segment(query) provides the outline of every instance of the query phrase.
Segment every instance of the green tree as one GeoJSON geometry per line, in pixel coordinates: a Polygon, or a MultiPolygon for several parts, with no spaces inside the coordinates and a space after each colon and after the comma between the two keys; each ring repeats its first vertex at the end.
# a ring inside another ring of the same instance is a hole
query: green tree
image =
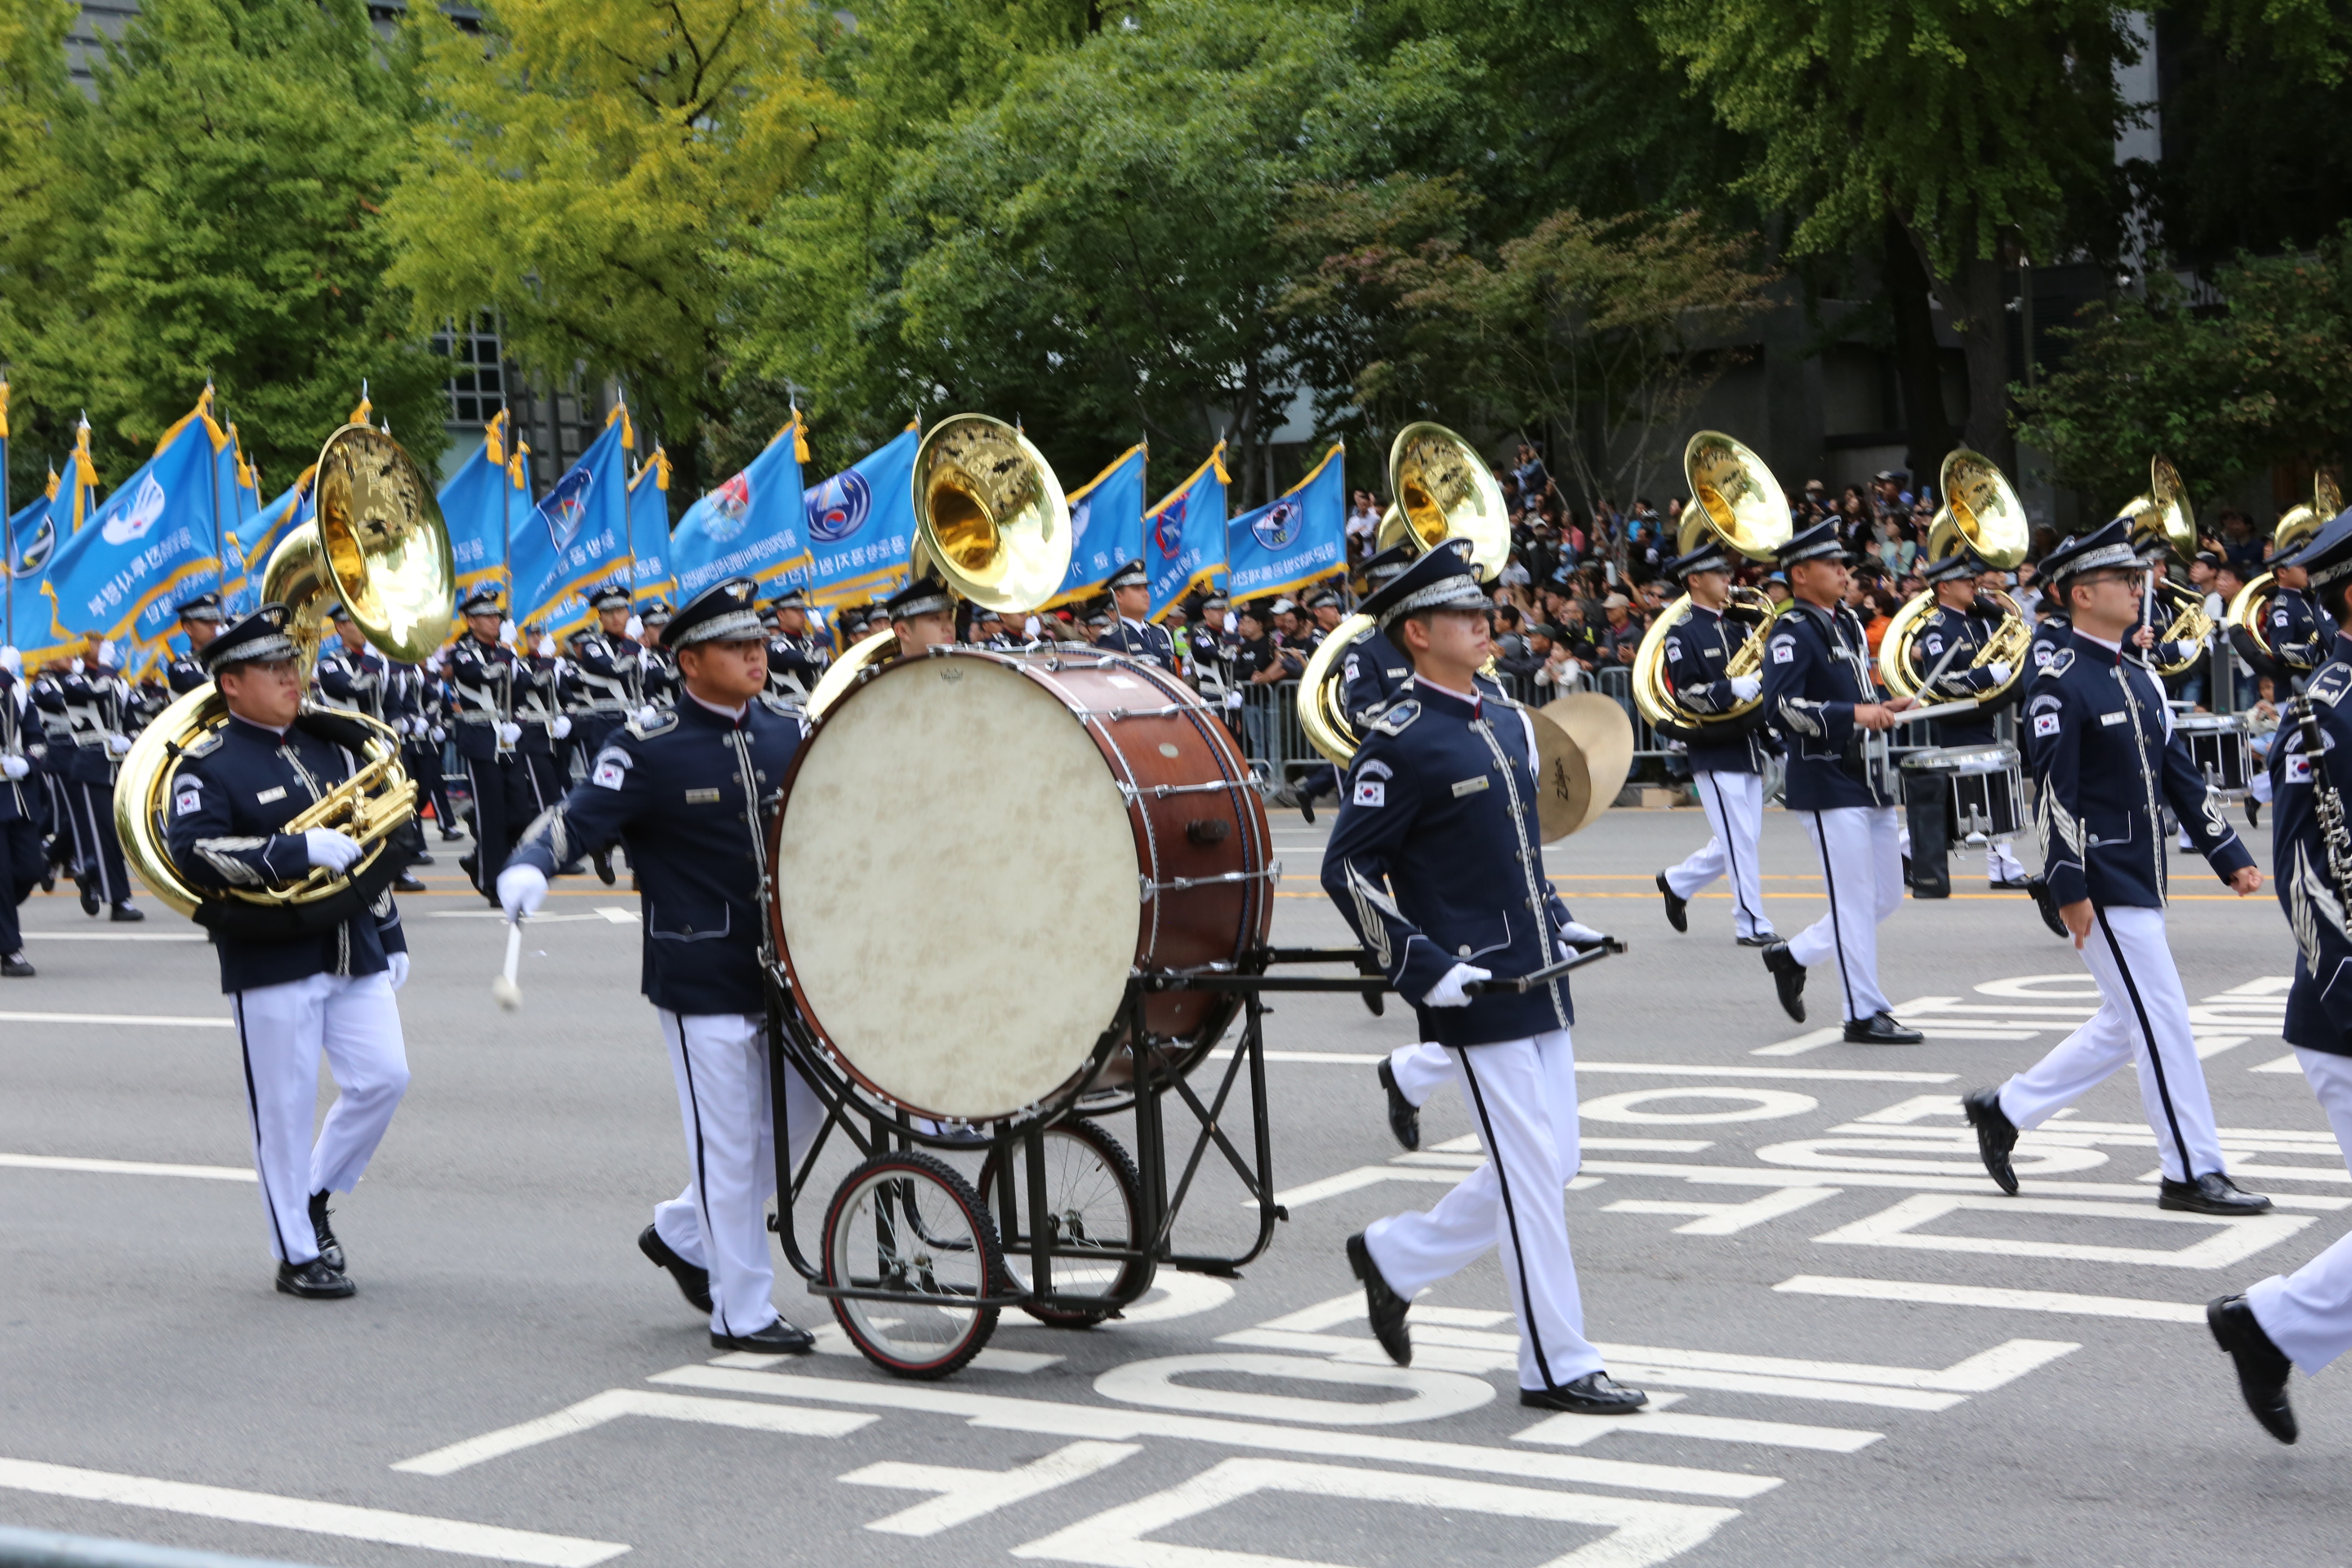
{"type": "Polygon", "coordinates": [[[2315,255],[2239,258],[2213,277],[2222,305],[2200,307],[2171,274],[2151,275],[2145,296],[2084,307],[2065,370],[2019,395],[2022,437],[2052,456],[2058,479],[2105,506],[2145,489],[2148,454],[2169,456],[2195,489],[2221,488],[2275,465],[2297,460],[2342,465],[2352,449],[2352,225],[2320,244],[2315,255]]]}
{"type": "Polygon", "coordinates": [[[642,420],[667,439],[685,498],[702,489],[704,426],[724,427],[734,412],[725,384],[736,325],[726,252],[804,172],[841,105],[813,72],[824,14],[771,0],[499,0],[483,9],[484,36],[466,34],[428,6],[412,6],[409,36],[422,47],[427,116],[415,134],[415,166],[387,208],[398,251],[388,276],[412,298],[415,331],[488,307],[499,312],[510,353],[528,369],[560,387],[580,377],[617,377],[642,420]]]}
{"type": "Polygon", "coordinates": [[[381,215],[405,153],[413,95],[406,57],[383,47],[361,0],[149,0],[96,71],[96,105],[57,122],[57,155],[70,167],[80,195],[57,231],[44,319],[27,351],[24,394],[45,408],[89,411],[100,472],[117,477],[147,457],[163,427],[187,412],[208,376],[268,483],[289,482],[368,382],[377,411],[428,465],[441,447],[446,367],[407,327],[406,303],[383,282],[393,242],[381,215]]]}
{"type": "Polygon", "coordinates": [[[19,0],[0,8],[0,366],[15,367],[8,495],[20,504],[44,479],[47,461],[70,448],[74,409],[47,406],[35,394],[47,392],[37,373],[26,377],[32,345],[58,288],[62,235],[79,205],[74,168],[61,154],[60,142],[86,107],[68,79],[63,40],[78,9],[69,0],[19,0]]]}

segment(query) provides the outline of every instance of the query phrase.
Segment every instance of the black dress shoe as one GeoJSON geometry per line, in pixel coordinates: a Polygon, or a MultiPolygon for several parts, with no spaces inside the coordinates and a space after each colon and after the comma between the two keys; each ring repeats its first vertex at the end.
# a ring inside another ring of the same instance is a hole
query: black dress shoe
{"type": "Polygon", "coordinates": [[[411,859],[412,866],[430,866],[436,863],[435,857],[428,853],[420,850],[414,853],[411,859]]]}
{"type": "Polygon", "coordinates": [[[2245,802],[2245,813],[2250,827],[2259,827],[2260,806],[2261,803],[2249,795],[2245,802]]]}
{"type": "Polygon", "coordinates": [[[321,1191],[310,1194],[308,1205],[309,1216],[312,1224],[320,1258],[331,1269],[340,1273],[347,1268],[345,1256],[330,1223],[329,1193],[321,1191]]]}
{"type": "Polygon", "coordinates": [[[45,894],[54,893],[57,879],[57,868],[52,865],[46,868],[40,881],[41,891],[45,894]]]}
{"type": "Polygon", "coordinates": [[[1795,961],[1786,941],[1776,941],[1763,949],[1762,959],[1774,980],[1779,999],[1784,1009],[1794,1021],[1804,1022],[1807,1015],[1802,996],[1807,973],[1805,967],[1795,961]]]}
{"type": "Polygon", "coordinates": [[[457,831],[447,827],[444,827],[439,830],[439,837],[442,841],[448,842],[457,841],[465,836],[457,831]]]}
{"type": "Polygon", "coordinates": [[[276,1288],[279,1292],[307,1300],[330,1300],[348,1298],[355,1294],[356,1286],[347,1276],[327,1264],[323,1258],[315,1258],[299,1266],[280,1262],[277,1270],[276,1288]]]}
{"type": "Polygon", "coordinates": [[[648,1225],[637,1239],[640,1250],[654,1263],[670,1273],[685,1298],[703,1313],[709,1314],[712,1310],[708,1270],[685,1261],[662,1241],[655,1226],[648,1225]]]}
{"type": "Polygon", "coordinates": [[[1922,1043],[1924,1037],[1921,1032],[1901,1025],[1888,1014],[1881,1011],[1865,1020],[1847,1020],[1843,1026],[1843,1038],[1848,1043],[1884,1045],[1907,1045],[1922,1043]]]}
{"type": "Polygon", "coordinates": [[[96,880],[77,870],[74,874],[79,895],[79,901],[84,913],[89,917],[96,918],[101,906],[101,900],[96,880]]]}
{"type": "Polygon", "coordinates": [[[1662,871],[1656,877],[1655,883],[1664,899],[1666,917],[1673,929],[1678,932],[1685,932],[1687,929],[1686,912],[1688,900],[1675,894],[1672,890],[1665,874],[1662,871]]]}
{"type": "Polygon", "coordinates": [[[1768,948],[1785,940],[1775,932],[1763,933],[1739,937],[1736,939],[1738,945],[1749,948],[1768,948]]]}
{"type": "Polygon", "coordinates": [[[404,871],[397,876],[393,885],[394,890],[405,893],[421,893],[427,890],[425,883],[409,872],[404,871]]]}
{"type": "Polygon", "coordinates": [[[2044,923],[2055,936],[2071,941],[2071,935],[2058,911],[2057,905],[2045,879],[2039,876],[2028,876],[2023,886],[2032,897],[2044,923]]]}
{"type": "Polygon", "coordinates": [[[2032,891],[2027,879],[2020,878],[2004,879],[1990,880],[1989,885],[1992,890],[2018,890],[2032,891]]]}
{"type": "Polygon", "coordinates": [[[1646,1393],[1616,1384],[1604,1371],[1595,1371],[1555,1388],[1519,1390],[1519,1402],[1522,1406],[1591,1415],[1619,1415],[1636,1410],[1647,1404],[1646,1393]]]}
{"type": "Polygon", "coordinates": [[[1312,797],[1302,794],[1297,796],[1297,806],[1305,825],[1313,826],[1317,821],[1312,797]]]}
{"type": "Polygon", "coordinates": [[[113,905],[110,912],[110,921],[120,923],[133,923],[142,921],[147,918],[142,910],[125,902],[113,905]]]}
{"type": "Polygon", "coordinates": [[[1405,1097],[1397,1084],[1391,1063],[1384,1058],[1377,1066],[1377,1077],[1386,1095],[1388,1122],[1397,1142],[1408,1152],[1418,1151],[1419,1144],[1418,1108],[1405,1097]]]}
{"type": "Polygon", "coordinates": [[[0,957],[0,977],[19,978],[35,977],[37,971],[21,950],[16,952],[0,957]]]}
{"type": "Polygon", "coordinates": [[[1364,1283],[1369,1321],[1379,1343],[1397,1365],[1409,1366],[1412,1356],[1410,1334],[1405,1320],[1410,1302],[1391,1289],[1370,1257],[1364,1237],[1360,1233],[1347,1239],[1346,1251],[1353,1275],[1364,1283]]]}
{"type": "Polygon", "coordinates": [[[2270,1197],[2237,1189],[2229,1177],[2221,1173],[2207,1173],[2197,1176],[2193,1182],[2176,1182],[2166,1178],[2159,1182],[2159,1208],[2224,1216],[2241,1216],[2268,1212],[2273,1206],[2270,1197]]]}
{"type": "Polygon", "coordinates": [[[2233,1359],[2244,1403],[2260,1425],[2282,1444],[2294,1445],[2300,1432],[2285,1391],[2292,1363],[2268,1337],[2242,1294],[2213,1299],[2206,1308],[2206,1321],[2216,1342],[2233,1359]]]}
{"type": "Polygon", "coordinates": [[[1976,1131],[1981,1159],[1989,1173],[2006,1194],[2016,1195],[2020,1185],[2010,1157],[2018,1141],[2018,1130],[2000,1106],[1999,1088],[1975,1089],[1961,1098],[1964,1114],[1976,1131]]]}
{"type": "Polygon", "coordinates": [[[616,878],[611,860],[611,851],[608,847],[592,852],[591,858],[595,873],[603,885],[608,887],[615,886],[616,878]]]}
{"type": "Polygon", "coordinates": [[[1913,886],[1913,862],[1911,855],[1906,854],[1901,857],[1902,881],[1906,888],[1913,886]]]}
{"type": "Polygon", "coordinates": [[[814,1335],[780,1317],[767,1327],[750,1334],[724,1334],[715,1331],[710,1333],[710,1344],[716,1349],[763,1354],[801,1354],[809,1352],[814,1346],[814,1335]]]}

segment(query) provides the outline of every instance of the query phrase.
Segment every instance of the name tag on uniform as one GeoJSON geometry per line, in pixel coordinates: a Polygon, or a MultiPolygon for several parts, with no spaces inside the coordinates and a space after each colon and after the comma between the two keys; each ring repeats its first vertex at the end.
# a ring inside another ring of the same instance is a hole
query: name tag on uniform
{"type": "Polygon", "coordinates": [[[689,805],[718,804],[721,798],[721,792],[716,788],[688,789],[685,793],[685,802],[689,805]]]}
{"type": "Polygon", "coordinates": [[[257,803],[266,805],[284,799],[288,792],[284,786],[275,786],[269,789],[259,792],[256,796],[257,803]]]}
{"type": "Polygon", "coordinates": [[[2107,726],[2120,725],[2126,721],[2128,716],[2126,712],[2117,711],[2101,715],[2101,724],[2107,726]]]}
{"type": "Polygon", "coordinates": [[[1457,798],[1486,790],[1490,786],[1489,777],[1482,775],[1475,778],[1457,782],[1452,785],[1452,794],[1457,798]]]}

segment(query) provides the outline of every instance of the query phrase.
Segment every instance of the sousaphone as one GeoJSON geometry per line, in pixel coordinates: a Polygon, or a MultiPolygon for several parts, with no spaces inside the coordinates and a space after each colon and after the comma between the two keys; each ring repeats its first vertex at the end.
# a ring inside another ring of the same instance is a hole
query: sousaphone
{"type": "MultiPolygon", "coordinates": [[[[2273,674],[2284,668],[2270,636],[2268,609],[2277,589],[2274,572],[2264,572],[2242,587],[2227,606],[2223,620],[2233,646],[2240,647],[2256,669],[2273,674]]],[[[2303,544],[2345,509],[2340,489],[2333,474],[2323,471],[2315,476],[2313,500],[2292,508],[2279,518],[2273,531],[2272,558],[2274,562],[2303,544]]]]}
{"type": "MultiPolygon", "coordinates": [[[[1693,500],[1681,517],[1675,553],[1688,554],[1708,539],[1754,562],[1771,561],[1791,535],[1792,522],[1787,497],[1759,456],[1726,434],[1702,430],[1687,442],[1683,464],[1693,500]]],[[[1735,738],[1759,722],[1760,697],[1737,701],[1722,713],[1700,713],[1680,703],[1665,676],[1664,645],[1688,617],[1693,605],[1686,593],[1668,605],[1647,631],[1637,649],[1632,681],[1633,700],[1642,715],[1658,733],[1686,742],[1735,738]]],[[[1749,626],[1745,640],[1726,663],[1725,678],[1759,674],[1776,607],[1769,596],[1753,587],[1733,586],[1727,616],[1749,626]]]]}
{"type": "MultiPolygon", "coordinates": [[[[2023,505],[1995,463],[1967,448],[1958,448],[1946,456],[1940,468],[1938,488],[1945,500],[1931,526],[1925,560],[1944,560],[1957,548],[1968,548],[1991,570],[2009,571],[2022,562],[2031,546],[2031,525],[2023,505]]],[[[2002,611],[2000,625],[1969,661],[1969,669],[2003,663],[2011,669],[2007,682],[1977,695],[1979,707],[1990,708],[2006,700],[2020,689],[2027,674],[2025,658],[2033,628],[2016,600],[2003,590],[1979,590],[2002,611]]],[[[1921,674],[1911,658],[1916,637],[1937,603],[1932,585],[1914,595],[1897,609],[1881,639],[1879,678],[1894,696],[1935,701],[1920,692],[1921,674]]]]}

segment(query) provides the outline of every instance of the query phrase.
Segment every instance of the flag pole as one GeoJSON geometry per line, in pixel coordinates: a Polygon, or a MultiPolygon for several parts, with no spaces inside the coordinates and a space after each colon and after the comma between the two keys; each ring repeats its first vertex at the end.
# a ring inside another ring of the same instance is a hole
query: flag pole
{"type": "Polygon", "coordinates": [[[14,646],[14,584],[16,574],[16,550],[9,488],[8,464],[10,436],[8,411],[8,382],[0,374],[0,574],[5,576],[5,609],[0,609],[0,616],[5,616],[5,624],[0,624],[0,646],[14,646]]]}
{"type": "Polygon", "coordinates": [[[211,442],[211,428],[215,424],[214,383],[208,378],[204,398],[204,415],[200,424],[205,427],[199,432],[207,442],[206,464],[210,480],[211,513],[215,534],[215,551],[217,593],[222,600],[224,615],[229,612],[228,593],[225,552],[220,519],[218,476],[219,447],[211,442]]]}

